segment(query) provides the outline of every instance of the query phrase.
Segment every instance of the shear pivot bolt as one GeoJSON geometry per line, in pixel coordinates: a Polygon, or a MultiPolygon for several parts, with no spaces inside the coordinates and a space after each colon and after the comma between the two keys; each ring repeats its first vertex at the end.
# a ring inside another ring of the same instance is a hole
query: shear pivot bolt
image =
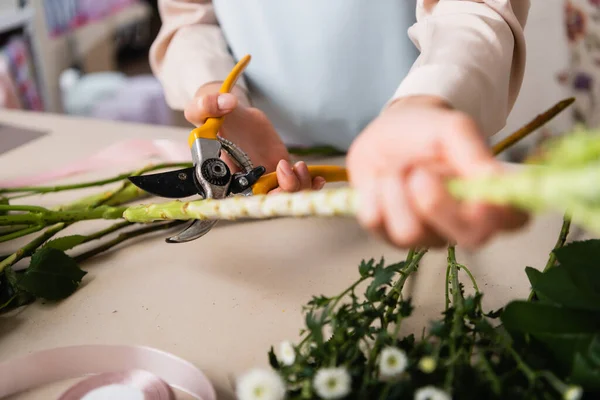
{"type": "Polygon", "coordinates": [[[241,186],[246,187],[249,183],[246,177],[240,177],[238,181],[241,186]]]}
{"type": "Polygon", "coordinates": [[[182,180],[186,180],[187,178],[187,174],[183,173],[179,173],[178,176],[179,179],[182,180]]]}

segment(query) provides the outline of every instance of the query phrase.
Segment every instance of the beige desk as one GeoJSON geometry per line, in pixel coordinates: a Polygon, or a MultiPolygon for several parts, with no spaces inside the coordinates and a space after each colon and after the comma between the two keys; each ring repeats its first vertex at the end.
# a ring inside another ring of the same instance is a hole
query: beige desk
{"type": "MultiPolygon", "coordinates": [[[[204,371],[217,389],[219,399],[232,397],[231,378],[253,366],[267,366],[267,349],[285,339],[295,340],[303,322],[301,307],[312,295],[337,293],[357,277],[357,266],[361,259],[384,256],[391,262],[402,259],[405,253],[391,248],[366,235],[353,220],[281,219],[264,222],[221,223],[206,237],[188,244],[166,245],[164,232],[129,243],[84,264],[88,273],[81,288],[71,297],[56,305],[37,303],[0,318],[0,360],[46,348],[79,344],[126,344],[151,346],[184,357],[204,371]]],[[[0,122],[49,131],[48,135],[0,155],[0,179],[38,172],[89,155],[121,139],[136,138],[173,138],[186,141],[187,130],[71,119],[56,116],[0,111],[0,122]]],[[[542,267],[555,240],[561,221],[558,216],[535,219],[522,233],[497,239],[483,250],[473,254],[459,253],[460,260],[472,268],[484,293],[485,308],[497,308],[515,296],[527,296],[528,287],[524,266],[542,267]]],[[[405,329],[418,330],[431,318],[437,317],[443,306],[445,252],[432,252],[425,257],[414,289],[415,315],[405,329]]],[[[100,173],[72,178],[67,181],[78,181],[125,172],[120,168],[109,165],[100,173]]],[[[65,388],[60,386],[18,398],[53,398],[65,388]]],[[[63,203],[74,198],[73,194],[39,198],[41,204],[63,203]]],[[[77,231],[98,229],[98,222],[75,225],[77,231]]],[[[10,250],[7,245],[0,244],[0,254],[10,250]]]]}

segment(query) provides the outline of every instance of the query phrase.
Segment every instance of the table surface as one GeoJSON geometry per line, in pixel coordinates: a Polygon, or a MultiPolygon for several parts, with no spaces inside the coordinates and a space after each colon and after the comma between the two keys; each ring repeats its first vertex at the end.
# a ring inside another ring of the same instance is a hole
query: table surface
{"type": "MultiPolygon", "coordinates": [[[[88,272],[79,291],[58,304],[35,303],[0,317],[0,361],[51,347],[85,344],[120,344],[149,346],[175,354],[193,363],[205,373],[214,385],[219,399],[233,398],[232,378],[252,367],[268,365],[267,354],[269,348],[283,340],[296,340],[303,323],[301,308],[313,295],[338,293],[358,277],[357,266],[362,259],[385,257],[390,262],[404,259],[405,252],[393,248],[365,233],[354,220],[309,218],[229,223],[220,223],[203,239],[184,244],[170,246],[164,242],[165,232],[128,243],[86,262],[83,267],[88,272]]],[[[187,130],[183,129],[71,118],[57,115],[0,110],[0,123],[43,131],[49,133],[0,155],[0,180],[41,172],[90,155],[120,140],[135,138],[187,140],[187,130]]],[[[522,232],[499,236],[478,252],[458,251],[459,260],[470,267],[484,293],[484,308],[496,309],[515,297],[527,296],[529,287],[524,270],[525,266],[542,267],[556,239],[561,223],[560,216],[549,215],[536,218],[522,232]]],[[[422,261],[417,280],[413,280],[411,290],[416,310],[403,329],[417,332],[443,309],[445,261],[445,251],[431,251],[422,261]]],[[[83,189],[77,193],[64,193],[34,199],[42,205],[64,203],[91,192],[83,189]]],[[[64,180],[71,182],[111,176],[129,170],[108,164],[105,170],[64,180]]],[[[22,395],[17,398],[54,398],[65,388],[58,385],[22,395]]],[[[93,221],[74,225],[65,232],[91,232],[105,221],[93,221]]],[[[14,249],[5,244],[0,244],[0,254],[14,249]]],[[[343,159],[317,161],[343,164],[343,159]]]]}

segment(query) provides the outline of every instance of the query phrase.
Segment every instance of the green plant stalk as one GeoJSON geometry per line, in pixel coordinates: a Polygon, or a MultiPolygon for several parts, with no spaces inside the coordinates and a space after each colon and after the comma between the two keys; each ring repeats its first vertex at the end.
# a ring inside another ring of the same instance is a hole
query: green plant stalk
{"type": "Polygon", "coordinates": [[[191,166],[191,163],[160,163],[162,164],[153,165],[146,167],[139,171],[125,173],[109,178],[93,181],[75,184],[48,186],[31,186],[7,188],[0,188],[0,194],[7,193],[19,193],[28,192],[32,194],[40,194],[87,188],[100,186],[125,180],[130,176],[141,173],[153,171],[161,169],[172,168],[186,168],[191,166]]]}
{"type": "MultiPolygon", "coordinates": [[[[448,251],[447,261],[450,268],[450,281],[452,297],[452,306],[454,309],[452,328],[450,336],[450,359],[453,359],[459,355],[456,352],[456,340],[460,335],[460,331],[459,331],[463,316],[463,300],[458,277],[458,265],[456,259],[455,246],[448,246],[448,251]]],[[[451,364],[446,379],[445,385],[448,392],[451,393],[452,386],[454,378],[454,368],[451,364]]],[[[446,285],[450,284],[447,281],[446,285]]]]}
{"type": "Polygon", "coordinates": [[[169,229],[182,224],[182,221],[172,221],[166,223],[158,224],[154,224],[130,231],[119,234],[117,237],[111,240],[81,254],[75,257],[76,262],[82,262],[90,258],[106,251],[115,246],[133,238],[157,231],[169,229]]]}
{"type": "Polygon", "coordinates": [[[23,229],[6,234],[7,235],[0,236],[0,243],[12,240],[29,235],[30,234],[37,232],[41,230],[46,226],[44,225],[33,225],[23,229]]]}
{"type": "MultiPolygon", "coordinates": [[[[563,218],[563,221],[559,235],[555,245],[553,249],[550,253],[549,258],[543,271],[545,272],[554,267],[556,263],[556,256],[555,251],[560,248],[563,247],[566,242],[569,232],[571,224],[571,219],[566,213],[563,218]]],[[[534,290],[532,289],[528,297],[528,301],[532,301],[537,299],[536,295],[534,290]]]]}
{"type": "Polygon", "coordinates": [[[93,208],[94,205],[101,204],[108,206],[117,206],[129,203],[136,200],[150,196],[133,184],[129,184],[117,190],[111,190],[96,194],[90,195],[71,203],[54,208],[53,211],[72,211],[93,208]]]}
{"type": "Polygon", "coordinates": [[[570,229],[571,223],[571,218],[566,214],[565,214],[559,235],[556,243],[553,249],[550,254],[548,261],[543,271],[544,272],[548,271],[551,268],[555,266],[556,262],[556,256],[555,251],[564,246],[566,242],[570,229]]]}
{"type": "Polygon", "coordinates": [[[19,225],[23,224],[30,225],[49,225],[61,222],[70,224],[78,221],[104,219],[120,219],[127,207],[119,207],[101,206],[89,210],[57,211],[47,210],[44,212],[39,212],[4,216],[0,216],[0,225],[19,225]]]}
{"type": "Polygon", "coordinates": [[[134,225],[127,221],[122,221],[124,222],[119,222],[110,226],[109,227],[86,236],[82,243],[87,243],[95,240],[100,239],[110,234],[132,225],[134,225]]]}
{"type": "Polygon", "coordinates": [[[14,264],[21,259],[30,256],[38,247],[49,239],[65,227],[65,222],[60,222],[50,227],[43,233],[36,238],[0,262],[0,273],[4,271],[5,268],[14,264]]]}

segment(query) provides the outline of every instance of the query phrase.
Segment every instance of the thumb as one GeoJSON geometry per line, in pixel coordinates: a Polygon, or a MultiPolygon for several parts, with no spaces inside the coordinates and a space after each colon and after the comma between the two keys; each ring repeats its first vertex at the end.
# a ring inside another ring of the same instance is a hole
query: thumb
{"type": "Polygon", "coordinates": [[[208,117],[219,117],[227,114],[234,110],[238,105],[238,100],[236,96],[230,93],[213,93],[209,94],[203,95],[197,97],[185,107],[184,114],[186,119],[195,125],[201,125],[208,117]]]}

